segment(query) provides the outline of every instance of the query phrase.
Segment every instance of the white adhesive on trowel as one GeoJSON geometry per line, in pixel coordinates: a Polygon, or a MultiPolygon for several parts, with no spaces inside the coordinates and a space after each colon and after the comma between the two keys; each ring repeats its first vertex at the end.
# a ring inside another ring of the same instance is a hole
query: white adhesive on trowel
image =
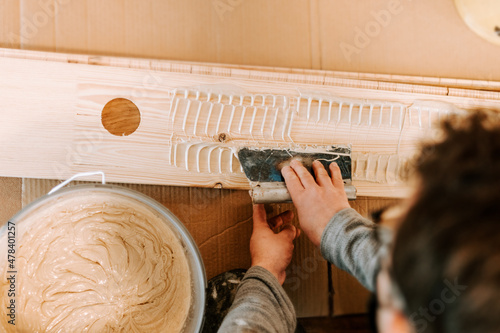
{"type": "MultiPolygon", "coordinates": [[[[241,146],[253,150],[267,150],[272,149],[290,151],[302,153],[320,153],[335,156],[347,156],[351,155],[347,153],[333,152],[327,150],[331,148],[331,146],[320,146],[304,145],[286,144],[282,144],[271,148],[268,146],[257,146],[243,145],[241,146]]],[[[347,145],[343,147],[348,147],[347,145]]]]}

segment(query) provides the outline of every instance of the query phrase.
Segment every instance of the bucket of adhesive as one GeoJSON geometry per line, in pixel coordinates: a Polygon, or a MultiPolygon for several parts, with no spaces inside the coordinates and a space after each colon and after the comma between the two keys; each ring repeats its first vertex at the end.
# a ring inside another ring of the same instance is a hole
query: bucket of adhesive
{"type": "Polygon", "coordinates": [[[200,332],[203,325],[205,301],[206,277],[203,263],[198,248],[186,228],[171,212],[158,202],[140,193],[123,187],[105,184],[102,172],[103,184],[78,185],[64,188],[60,186],[27,206],[12,218],[0,231],[0,256],[7,259],[0,266],[1,279],[0,284],[1,305],[0,314],[0,331],[87,331],[91,332],[112,331],[153,332],[200,332]]]}

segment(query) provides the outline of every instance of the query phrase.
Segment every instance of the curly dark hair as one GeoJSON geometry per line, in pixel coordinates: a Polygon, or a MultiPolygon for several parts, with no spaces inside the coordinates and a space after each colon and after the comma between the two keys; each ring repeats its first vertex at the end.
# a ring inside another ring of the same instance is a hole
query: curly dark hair
{"type": "Polygon", "coordinates": [[[415,167],[421,183],[417,196],[399,228],[394,244],[392,260],[392,277],[406,304],[405,312],[413,323],[418,333],[451,332],[456,333],[499,332],[500,328],[500,119],[497,111],[477,110],[466,116],[454,116],[442,123],[444,141],[424,144],[415,167]]]}

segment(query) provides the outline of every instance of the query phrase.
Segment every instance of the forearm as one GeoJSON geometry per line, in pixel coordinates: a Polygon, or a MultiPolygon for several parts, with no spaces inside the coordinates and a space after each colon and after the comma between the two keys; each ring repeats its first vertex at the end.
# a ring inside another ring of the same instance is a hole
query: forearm
{"type": "Polygon", "coordinates": [[[358,279],[358,281],[371,291],[375,291],[375,282],[376,276],[380,268],[381,244],[376,235],[376,224],[364,218],[352,208],[348,208],[342,210],[335,215],[328,224],[322,233],[320,249],[324,258],[339,268],[346,271],[358,279]]]}
{"type": "Polygon", "coordinates": [[[296,323],[295,311],[290,300],[276,278],[270,272],[263,268],[258,266],[254,266],[248,270],[238,289],[236,296],[229,312],[218,331],[224,333],[229,332],[233,333],[244,332],[270,332],[286,333],[295,331],[296,323]]]}

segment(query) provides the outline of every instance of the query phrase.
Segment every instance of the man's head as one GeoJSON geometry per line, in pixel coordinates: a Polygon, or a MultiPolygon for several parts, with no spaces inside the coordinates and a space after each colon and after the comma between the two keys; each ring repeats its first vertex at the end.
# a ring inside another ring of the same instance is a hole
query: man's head
{"type": "Polygon", "coordinates": [[[422,333],[447,332],[453,333],[498,332],[500,325],[500,118],[492,112],[479,111],[467,117],[453,117],[443,123],[444,139],[437,143],[425,144],[416,164],[416,171],[420,186],[398,229],[393,248],[391,263],[386,275],[380,279],[379,286],[391,280],[394,288],[402,299],[401,312],[409,320],[414,332],[422,333]]]}

